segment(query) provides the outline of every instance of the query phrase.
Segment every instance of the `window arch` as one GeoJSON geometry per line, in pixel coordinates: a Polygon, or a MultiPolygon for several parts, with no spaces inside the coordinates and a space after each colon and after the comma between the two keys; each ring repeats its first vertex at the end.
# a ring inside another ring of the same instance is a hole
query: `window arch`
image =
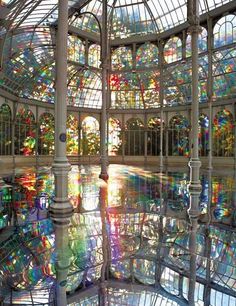
{"type": "Polygon", "coordinates": [[[121,146],[122,142],[121,137],[121,124],[119,120],[115,118],[109,118],[108,123],[108,129],[109,133],[108,136],[108,154],[111,156],[121,155],[121,146]]]}
{"type": "Polygon", "coordinates": [[[189,156],[189,123],[187,119],[182,115],[177,115],[173,117],[172,117],[169,123],[169,131],[168,135],[169,139],[169,155],[182,156],[189,156]]]}
{"type": "Polygon", "coordinates": [[[81,63],[81,64],[85,64],[85,47],[83,43],[78,37],[73,35],[69,35],[68,38],[68,60],[81,63]]]}
{"type": "MultiPolygon", "coordinates": [[[[207,38],[208,34],[206,29],[203,27],[201,27],[201,32],[198,37],[198,51],[199,53],[206,52],[207,50],[207,38]]],[[[188,35],[186,41],[186,56],[189,57],[190,57],[192,53],[191,48],[191,35],[188,35]]]]}
{"type": "Polygon", "coordinates": [[[236,41],[236,15],[230,14],[221,18],[220,18],[214,27],[213,31],[214,39],[214,46],[215,48],[229,44],[230,44],[236,41]]]}
{"type": "Polygon", "coordinates": [[[166,43],[164,47],[164,58],[167,63],[171,63],[182,59],[182,42],[180,38],[176,36],[174,37],[169,39],[166,43]]]}
{"type": "Polygon", "coordinates": [[[41,155],[52,155],[54,152],[54,135],[55,125],[54,116],[50,113],[44,113],[40,116],[39,121],[39,134],[38,153],[41,155]]]}
{"type": "Polygon", "coordinates": [[[6,104],[2,104],[0,108],[0,155],[11,155],[12,153],[12,136],[11,138],[12,133],[12,129],[11,116],[12,116],[10,107],[6,104]]]}
{"type": "Polygon", "coordinates": [[[113,70],[131,69],[132,67],[132,51],[130,48],[126,47],[120,47],[116,49],[115,49],[112,54],[111,57],[111,65],[113,70]]]}
{"type": "Polygon", "coordinates": [[[77,119],[74,115],[70,114],[67,117],[67,154],[70,155],[78,155],[78,137],[79,139],[78,132],[78,125],[79,123],[77,119]]]}
{"type": "Polygon", "coordinates": [[[35,119],[34,115],[31,110],[21,107],[18,111],[16,115],[15,137],[15,154],[26,155],[26,156],[35,154],[35,146],[36,142],[35,137],[35,132],[36,128],[35,123],[35,119]]]}
{"type": "Polygon", "coordinates": [[[155,45],[151,43],[145,43],[138,48],[136,55],[136,67],[148,67],[157,66],[158,64],[158,53],[159,55],[158,47],[155,45]]]}
{"type": "Polygon", "coordinates": [[[225,110],[220,111],[215,115],[213,123],[213,155],[216,156],[233,156],[234,141],[234,137],[233,128],[234,127],[233,120],[233,115],[228,110],[224,109],[225,110]]]}
{"type": "Polygon", "coordinates": [[[89,47],[88,58],[88,64],[91,66],[98,68],[100,67],[101,61],[100,54],[101,56],[101,49],[100,45],[94,44],[89,47]]]}
{"type": "Polygon", "coordinates": [[[201,114],[199,118],[199,133],[198,137],[199,141],[199,155],[202,156],[207,156],[208,154],[208,150],[209,132],[209,119],[207,115],[203,114],[201,114]]]}
{"type": "Polygon", "coordinates": [[[125,139],[125,154],[128,155],[144,155],[144,125],[142,121],[138,118],[133,118],[129,120],[128,120],[126,124],[125,139]]]}
{"type": "MultiPolygon", "coordinates": [[[[160,139],[161,123],[161,119],[158,117],[154,117],[149,119],[148,123],[147,142],[147,154],[149,155],[156,156],[160,154],[160,139]]],[[[163,138],[163,140],[163,145],[165,142],[163,138]]],[[[164,127],[164,121],[163,124],[163,129],[164,127]]],[[[164,146],[163,150],[165,148],[164,146]]],[[[163,135],[164,137],[164,132],[163,135]]]]}
{"type": "Polygon", "coordinates": [[[99,123],[97,119],[93,117],[89,116],[87,116],[82,122],[81,147],[81,151],[82,155],[95,155],[99,154],[100,146],[100,138],[99,123]]]}

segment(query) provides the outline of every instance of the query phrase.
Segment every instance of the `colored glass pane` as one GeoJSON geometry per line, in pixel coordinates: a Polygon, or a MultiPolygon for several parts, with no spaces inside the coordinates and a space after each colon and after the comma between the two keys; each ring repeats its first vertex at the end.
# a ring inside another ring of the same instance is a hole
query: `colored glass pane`
{"type": "Polygon", "coordinates": [[[11,136],[12,130],[11,115],[11,111],[10,107],[6,104],[2,104],[0,108],[0,155],[10,155],[11,153],[11,146],[12,141],[11,136]]]}
{"type": "Polygon", "coordinates": [[[213,125],[213,154],[216,156],[233,156],[234,140],[234,135],[233,131],[234,127],[233,121],[233,117],[231,113],[227,110],[225,109],[216,114],[214,118],[213,125]]]}
{"type": "Polygon", "coordinates": [[[82,155],[96,155],[99,153],[100,147],[100,137],[99,126],[99,122],[93,117],[88,116],[82,121],[81,150],[82,155]]]}
{"type": "Polygon", "coordinates": [[[40,116],[39,121],[39,136],[38,151],[40,155],[52,155],[54,152],[54,131],[55,127],[54,120],[54,116],[50,113],[45,113],[40,116]]]}
{"type": "Polygon", "coordinates": [[[35,120],[34,115],[31,110],[27,109],[26,109],[22,107],[17,112],[16,116],[15,137],[15,152],[16,154],[29,155],[34,155],[35,153],[35,146],[36,142],[35,137],[35,120]]]}
{"type": "Polygon", "coordinates": [[[207,156],[208,152],[209,138],[209,119],[207,115],[203,114],[201,114],[199,118],[199,132],[198,136],[199,142],[199,152],[201,156],[207,156]]]}
{"type": "Polygon", "coordinates": [[[177,116],[172,117],[169,123],[169,151],[170,155],[178,155],[189,156],[189,138],[188,140],[189,134],[189,123],[187,119],[183,116],[179,115],[177,116]]]}
{"type": "Polygon", "coordinates": [[[214,27],[213,31],[214,37],[214,47],[220,47],[225,45],[230,44],[236,41],[236,16],[232,14],[231,15],[227,15],[218,20],[218,21],[214,27]]]}
{"type": "Polygon", "coordinates": [[[140,46],[137,51],[136,54],[136,67],[150,67],[157,66],[158,64],[158,57],[159,55],[158,48],[156,45],[148,43],[145,44],[140,46]]]}
{"type": "Polygon", "coordinates": [[[78,155],[78,137],[79,139],[78,132],[78,121],[74,115],[70,114],[67,117],[67,154],[70,155],[78,155]]]}
{"type": "Polygon", "coordinates": [[[112,156],[120,155],[121,153],[121,143],[122,145],[121,138],[121,124],[119,120],[115,118],[109,118],[108,127],[109,134],[108,139],[108,154],[112,156]]]}
{"type": "Polygon", "coordinates": [[[167,63],[171,63],[182,59],[182,44],[181,39],[177,37],[172,37],[174,38],[170,38],[166,43],[164,47],[164,58],[167,63]]]}
{"type": "Polygon", "coordinates": [[[101,49],[100,45],[99,45],[94,44],[89,47],[88,60],[88,64],[91,66],[98,68],[100,68],[101,62],[100,57],[101,53],[101,49]]]}
{"type": "Polygon", "coordinates": [[[132,67],[132,52],[130,48],[126,47],[119,47],[112,52],[111,59],[111,65],[113,70],[131,69],[132,67]]]}
{"type": "Polygon", "coordinates": [[[76,62],[83,64],[85,63],[85,48],[83,43],[77,36],[73,36],[72,35],[68,36],[68,60],[76,62]]]}

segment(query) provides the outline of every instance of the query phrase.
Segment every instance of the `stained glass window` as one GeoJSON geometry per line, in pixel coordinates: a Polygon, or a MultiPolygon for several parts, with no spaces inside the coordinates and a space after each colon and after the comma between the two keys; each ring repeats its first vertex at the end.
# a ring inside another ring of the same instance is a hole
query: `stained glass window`
{"type": "Polygon", "coordinates": [[[130,48],[126,47],[119,47],[113,51],[111,57],[111,61],[112,69],[114,70],[131,69],[132,67],[132,51],[130,48]]]}
{"type": "MultiPolygon", "coordinates": [[[[160,154],[160,138],[161,134],[160,133],[161,123],[161,119],[158,117],[152,117],[154,118],[150,118],[148,122],[147,141],[147,154],[149,155],[156,156],[160,154]]],[[[163,132],[164,130],[164,121],[163,123],[163,132]]],[[[163,137],[163,139],[163,145],[165,142],[163,137]]],[[[164,131],[163,134],[164,136],[164,131]]]]}
{"type": "Polygon", "coordinates": [[[199,133],[198,137],[199,141],[199,155],[202,156],[206,156],[208,155],[208,151],[209,131],[209,120],[207,115],[203,114],[201,114],[199,118],[199,133]]]}
{"type": "Polygon", "coordinates": [[[89,70],[80,71],[74,70],[76,71],[70,70],[71,74],[73,75],[69,81],[68,88],[68,104],[74,106],[80,107],[97,108],[101,108],[102,102],[102,90],[101,92],[102,87],[101,78],[100,74],[89,70]]]}
{"type": "Polygon", "coordinates": [[[35,153],[35,146],[36,142],[35,137],[35,119],[34,115],[31,110],[21,107],[17,112],[16,116],[15,135],[15,154],[18,155],[34,155],[35,153]]]}
{"type": "Polygon", "coordinates": [[[216,114],[214,118],[213,125],[213,155],[216,156],[233,156],[234,140],[234,135],[233,131],[234,127],[233,121],[233,117],[231,113],[227,110],[225,109],[216,114]]]}
{"type": "Polygon", "coordinates": [[[122,149],[121,146],[122,142],[121,137],[121,124],[119,120],[115,118],[109,118],[108,127],[109,134],[108,139],[108,153],[110,156],[114,156],[119,155],[122,153],[121,150],[122,149]]]}
{"type": "Polygon", "coordinates": [[[223,50],[213,53],[213,94],[215,98],[232,98],[236,97],[235,83],[236,75],[236,52],[235,48],[231,48],[229,49],[223,50]]]}
{"type": "Polygon", "coordinates": [[[218,21],[214,27],[213,33],[214,35],[214,46],[215,48],[220,47],[225,45],[230,44],[236,41],[236,16],[232,14],[231,15],[227,15],[218,20],[218,21]]]}
{"type": "Polygon", "coordinates": [[[100,45],[94,44],[89,47],[88,60],[88,64],[91,66],[98,68],[100,68],[101,60],[100,56],[101,54],[101,49],[100,45]]]}
{"type": "Polygon", "coordinates": [[[144,126],[141,120],[137,118],[133,118],[129,120],[128,120],[126,124],[125,139],[125,154],[128,155],[143,155],[144,153],[144,126]]]}
{"type": "Polygon", "coordinates": [[[39,121],[39,136],[38,149],[38,153],[41,155],[52,155],[54,152],[54,132],[55,128],[54,117],[51,113],[44,113],[40,116],[39,121]]]}
{"type": "Polygon", "coordinates": [[[12,138],[11,140],[12,134],[12,128],[11,115],[11,111],[10,107],[6,104],[2,104],[0,108],[0,155],[10,155],[12,151],[12,138]]]}
{"type": "Polygon", "coordinates": [[[168,135],[169,143],[169,155],[185,156],[189,156],[189,123],[185,116],[179,115],[175,115],[177,116],[172,117],[169,123],[169,131],[168,135]]]}
{"type": "Polygon", "coordinates": [[[156,45],[149,43],[145,43],[147,44],[142,45],[137,49],[136,56],[136,67],[150,67],[157,66],[158,64],[158,55],[159,53],[158,48],[156,45]]]}
{"type": "Polygon", "coordinates": [[[70,155],[78,155],[78,137],[79,139],[78,132],[78,124],[79,124],[77,119],[74,115],[70,114],[67,117],[67,154],[70,155]]]}
{"type": "Polygon", "coordinates": [[[99,122],[94,117],[88,116],[82,122],[81,147],[81,151],[82,155],[95,155],[99,154],[100,146],[100,141],[99,122]]]}
{"type": "MultiPolygon", "coordinates": [[[[198,49],[199,53],[206,52],[207,50],[207,34],[208,36],[207,30],[203,27],[201,27],[201,32],[198,37],[198,49]]],[[[187,57],[191,56],[192,53],[191,48],[191,36],[190,33],[187,37],[186,42],[186,55],[187,57]]]]}
{"type": "Polygon", "coordinates": [[[182,43],[181,39],[175,36],[175,37],[169,39],[166,43],[164,47],[164,58],[167,63],[171,63],[182,59],[182,43]]]}
{"type": "Polygon", "coordinates": [[[85,48],[83,42],[76,36],[69,35],[68,38],[68,60],[76,62],[83,64],[85,64],[85,48]]]}

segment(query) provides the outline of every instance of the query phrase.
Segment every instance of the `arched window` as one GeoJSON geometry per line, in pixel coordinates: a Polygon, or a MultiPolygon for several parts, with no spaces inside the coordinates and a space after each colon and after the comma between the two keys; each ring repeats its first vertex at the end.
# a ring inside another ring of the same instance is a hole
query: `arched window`
{"type": "Polygon", "coordinates": [[[7,104],[3,104],[0,108],[0,155],[11,155],[12,153],[12,136],[11,138],[12,132],[11,114],[11,110],[10,108],[7,104]]]}
{"type": "MultiPolygon", "coordinates": [[[[206,52],[207,50],[207,34],[208,36],[207,30],[203,27],[201,27],[201,32],[198,37],[198,51],[199,53],[206,52]]],[[[191,46],[191,35],[188,35],[186,41],[186,56],[189,57],[192,55],[191,46]]]]}
{"type": "Polygon", "coordinates": [[[71,35],[69,36],[68,37],[68,60],[76,62],[83,64],[85,64],[85,48],[83,42],[76,36],[71,35]]]}
{"type": "Polygon", "coordinates": [[[133,119],[133,118],[129,120],[128,120],[126,125],[125,138],[125,154],[128,155],[144,155],[144,126],[141,120],[137,118],[133,119]]]}
{"type": "Polygon", "coordinates": [[[78,121],[74,115],[70,114],[69,114],[67,118],[67,154],[70,155],[78,155],[78,121]]]}
{"type": "Polygon", "coordinates": [[[199,133],[198,137],[199,141],[199,155],[202,156],[207,156],[208,154],[208,150],[209,132],[209,120],[207,115],[203,114],[201,114],[199,118],[199,133]]]}
{"type": "Polygon", "coordinates": [[[100,146],[100,139],[99,122],[94,117],[88,116],[83,120],[82,124],[82,128],[81,147],[81,151],[82,155],[95,155],[99,154],[100,146]]]}
{"type": "Polygon", "coordinates": [[[136,55],[136,67],[150,67],[157,66],[158,64],[158,57],[159,51],[158,53],[158,48],[156,45],[149,43],[145,43],[138,48],[136,55]]]}
{"type": "Polygon", "coordinates": [[[189,156],[189,125],[188,121],[184,116],[180,115],[177,115],[172,118],[171,119],[169,123],[169,131],[168,135],[169,145],[169,155],[180,156],[189,156]]]}
{"type": "Polygon", "coordinates": [[[109,133],[108,138],[108,154],[111,156],[116,156],[121,154],[121,146],[122,142],[121,137],[121,124],[119,120],[115,118],[109,118],[108,125],[108,129],[109,133]]]}
{"type": "Polygon", "coordinates": [[[225,109],[219,112],[218,112],[214,118],[213,125],[213,155],[216,156],[233,156],[234,140],[233,126],[234,128],[232,113],[225,109]]]}
{"type": "Polygon", "coordinates": [[[232,14],[225,16],[218,20],[218,21],[214,27],[213,31],[214,37],[214,46],[215,48],[220,47],[225,45],[230,44],[236,41],[236,16],[232,14]]]}
{"type": "Polygon", "coordinates": [[[55,128],[54,117],[51,113],[44,113],[40,116],[39,121],[39,134],[38,151],[39,155],[52,155],[54,152],[54,132],[55,128]]]}
{"type": "Polygon", "coordinates": [[[169,39],[166,43],[164,47],[164,58],[167,63],[171,63],[182,59],[182,43],[181,39],[175,36],[175,37],[169,39]]]}
{"type": "MultiPolygon", "coordinates": [[[[161,125],[161,120],[159,117],[156,117],[149,119],[148,123],[147,142],[147,154],[149,155],[156,156],[160,155],[160,139],[161,133],[160,135],[161,125]]],[[[163,137],[163,139],[163,145],[165,142],[163,137]]],[[[163,129],[164,127],[164,121],[163,123],[163,129]]],[[[163,150],[165,148],[164,146],[163,150]]],[[[163,135],[164,137],[164,132],[163,135]]]]}
{"type": "Polygon", "coordinates": [[[88,63],[89,65],[94,67],[99,68],[101,63],[100,55],[101,53],[101,49],[100,45],[94,44],[89,47],[88,59],[88,63]]]}
{"type": "Polygon", "coordinates": [[[23,107],[21,108],[20,108],[16,115],[15,136],[15,154],[18,155],[34,155],[35,153],[35,119],[34,115],[31,110],[30,110],[23,107]]]}
{"type": "Polygon", "coordinates": [[[114,70],[131,69],[132,67],[132,52],[130,48],[126,47],[120,47],[116,49],[115,49],[112,54],[111,57],[111,61],[112,69],[114,70]]]}

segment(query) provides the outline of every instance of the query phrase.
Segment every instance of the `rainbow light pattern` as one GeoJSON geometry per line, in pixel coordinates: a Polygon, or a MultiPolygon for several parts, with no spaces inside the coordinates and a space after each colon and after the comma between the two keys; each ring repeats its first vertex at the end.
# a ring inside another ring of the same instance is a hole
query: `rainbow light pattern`
{"type": "Polygon", "coordinates": [[[199,132],[198,136],[199,142],[199,152],[200,156],[206,156],[208,152],[207,152],[209,144],[209,119],[207,115],[203,114],[201,114],[199,118],[199,132]]]}
{"type": "Polygon", "coordinates": [[[54,116],[50,113],[44,113],[40,116],[39,121],[39,142],[38,146],[39,146],[38,150],[40,155],[52,155],[54,152],[54,131],[55,127],[54,120],[54,116]]]}
{"type": "Polygon", "coordinates": [[[2,104],[0,108],[0,155],[10,155],[12,150],[11,146],[12,142],[11,137],[12,130],[11,129],[12,124],[11,121],[11,111],[10,107],[6,104],[2,104]]]}
{"type": "Polygon", "coordinates": [[[69,35],[68,38],[68,60],[70,61],[77,62],[83,64],[85,64],[85,48],[83,43],[77,36],[69,35]]]}
{"type": "Polygon", "coordinates": [[[119,47],[112,52],[111,58],[111,62],[112,70],[118,70],[127,69],[131,69],[132,67],[132,52],[130,48],[126,47],[119,47]]]}
{"type": "Polygon", "coordinates": [[[121,146],[122,142],[121,137],[121,124],[119,120],[115,118],[109,118],[108,123],[108,129],[109,133],[108,138],[108,154],[111,156],[121,155],[121,146]]]}
{"type": "MultiPolygon", "coordinates": [[[[198,51],[199,53],[206,52],[207,50],[207,34],[208,36],[207,30],[203,27],[201,27],[201,32],[198,37],[198,51]]],[[[188,35],[186,41],[186,57],[190,57],[192,55],[191,46],[191,35],[188,35]]]]}
{"type": "Polygon", "coordinates": [[[93,117],[89,116],[87,116],[82,122],[82,128],[81,147],[81,154],[84,155],[95,155],[99,154],[100,146],[100,140],[99,123],[97,119],[93,117]]]}
{"type": "Polygon", "coordinates": [[[213,30],[214,38],[214,47],[216,48],[230,44],[234,42],[236,42],[236,16],[232,14],[229,14],[219,19],[217,23],[215,25],[213,30]]]}
{"type": "Polygon", "coordinates": [[[15,137],[16,137],[15,146],[16,153],[21,154],[26,156],[35,154],[35,146],[36,142],[35,137],[35,120],[34,115],[31,110],[22,107],[17,111],[16,116],[15,137]]]}
{"type": "Polygon", "coordinates": [[[100,58],[101,56],[101,49],[100,45],[94,44],[89,47],[88,60],[88,64],[91,66],[98,68],[100,68],[101,62],[100,58]]]}
{"type": "Polygon", "coordinates": [[[70,114],[67,117],[67,154],[70,155],[78,155],[79,150],[78,149],[78,140],[79,136],[78,127],[79,123],[77,119],[74,115],[70,114]]]}
{"type": "MultiPolygon", "coordinates": [[[[165,255],[163,261],[185,270],[189,268],[189,240],[190,226],[183,218],[189,206],[189,196],[187,188],[188,175],[182,172],[158,173],[153,173],[138,167],[115,165],[110,165],[109,170],[110,179],[105,189],[98,178],[99,167],[81,166],[73,166],[69,176],[69,195],[75,210],[70,224],[69,233],[70,264],[67,288],[68,293],[72,292],[82,285],[89,286],[96,283],[100,277],[101,266],[103,262],[102,247],[102,222],[106,222],[106,231],[111,247],[111,258],[110,273],[114,278],[123,279],[129,279],[133,269],[135,281],[147,285],[153,285],[155,281],[155,269],[154,260],[156,260],[160,241],[165,255]],[[108,197],[105,208],[106,214],[100,207],[99,197],[108,197]],[[165,204],[165,213],[162,217],[162,235],[161,233],[159,212],[165,204]],[[162,204],[159,197],[163,198],[162,204]]],[[[53,177],[49,168],[29,169],[15,169],[15,176],[6,178],[9,183],[14,183],[14,200],[8,191],[5,195],[5,201],[9,204],[13,201],[13,207],[16,213],[17,223],[17,231],[5,241],[0,243],[0,275],[3,280],[8,279],[8,284],[13,288],[17,289],[23,299],[25,290],[35,290],[51,286],[55,278],[56,265],[55,240],[52,224],[48,217],[47,211],[53,195],[53,177]]],[[[235,189],[235,179],[231,176],[213,176],[210,182],[208,175],[202,175],[201,180],[203,190],[200,197],[200,208],[205,207],[201,213],[202,222],[197,233],[198,276],[204,277],[204,264],[206,239],[211,239],[210,261],[215,264],[210,266],[215,280],[220,285],[232,287],[234,280],[232,270],[235,265],[235,254],[236,250],[235,239],[231,231],[217,227],[213,223],[232,224],[235,209],[232,200],[235,189]],[[211,213],[212,222],[208,228],[209,235],[205,236],[206,231],[204,219],[208,214],[208,209],[211,213]],[[213,185],[209,203],[209,184],[213,185]],[[222,271],[219,266],[223,264],[227,267],[222,271]]],[[[178,294],[178,274],[168,269],[161,275],[162,279],[161,284],[170,292],[173,285],[174,294],[178,294]]]]}
{"type": "Polygon", "coordinates": [[[186,117],[185,117],[181,115],[177,115],[173,117],[172,117],[169,123],[169,155],[185,156],[189,156],[189,123],[186,117]]]}
{"type": "Polygon", "coordinates": [[[149,43],[147,43],[145,44],[140,46],[137,51],[136,54],[136,67],[150,67],[157,66],[158,64],[159,51],[157,46],[153,44],[149,43]]]}
{"type": "Polygon", "coordinates": [[[216,114],[213,121],[213,152],[215,156],[233,156],[234,141],[234,137],[233,128],[234,128],[233,117],[232,115],[228,110],[224,109],[216,114]]]}
{"type": "Polygon", "coordinates": [[[182,59],[182,44],[181,39],[177,37],[172,37],[174,38],[170,38],[166,43],[164,47],[164,58],[167,63],[171,63],[182,59]]]}

